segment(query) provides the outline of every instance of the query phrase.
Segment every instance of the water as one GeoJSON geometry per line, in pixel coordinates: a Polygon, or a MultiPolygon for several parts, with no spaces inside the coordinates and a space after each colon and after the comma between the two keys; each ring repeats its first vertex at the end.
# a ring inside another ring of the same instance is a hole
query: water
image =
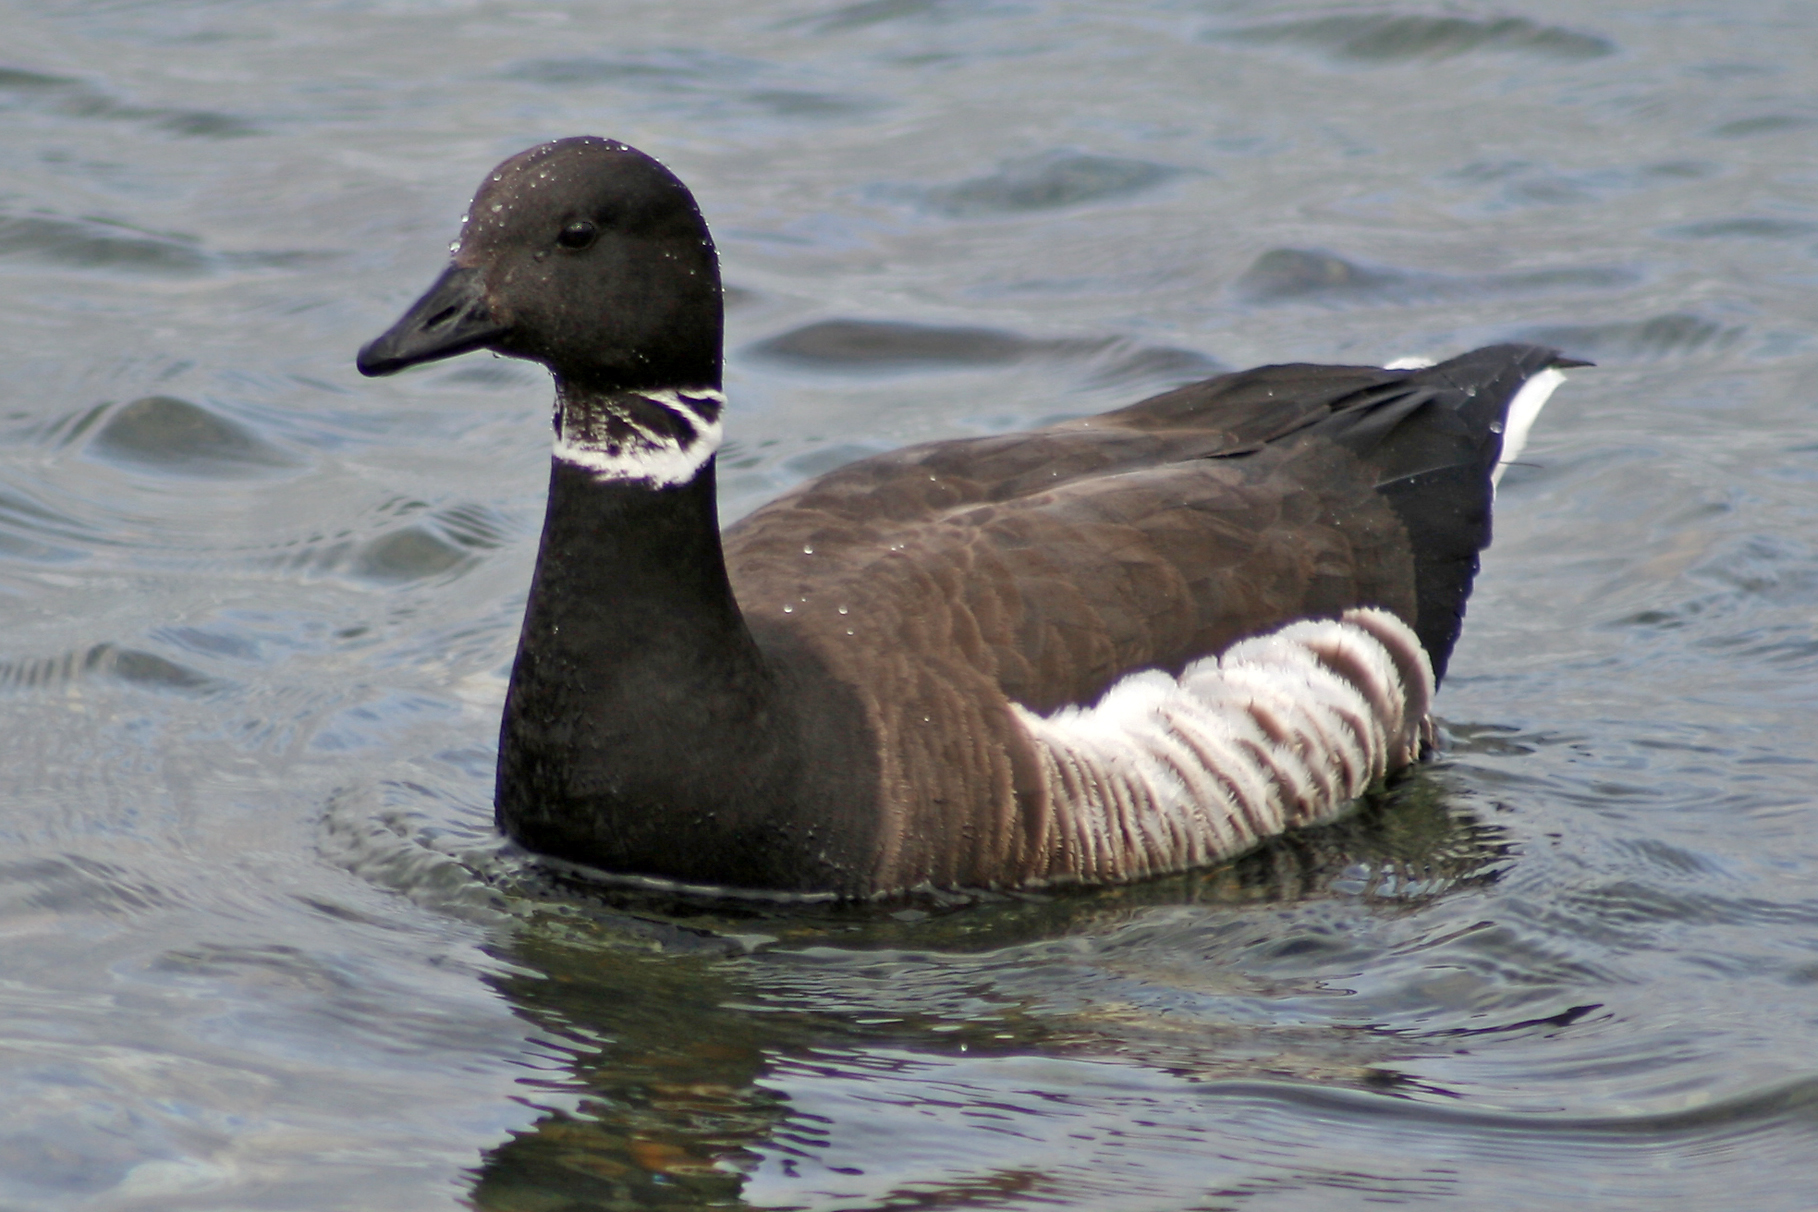
{"type": "Polygon", "coordinates": [[[0,352],[0,689],[5,703],[0,940],[0,1209],[864,1208],[1319,1209],[1364,1203],[1511,1208],[1807,1208],[1818,1127],[1817,620],[1815,23],[1791,0],[1413,5],[924,0],[565,3],[6,3],[0,7],[0,352]],[[732,286],[727,514],[866,451],[1098,410],[1213,369],[1292,359],[1372,361],[1535,337],[1599,362],[1562,388],[1501,490],[1497,532],[1441,702],[1444,757],[1350,818],[1214,872],[1091,894],[783,912],[601,891],[502,852],[488,830],[493,737],[543,501],[549,389],[529,367],[475,356],[387,381],[360,381],[351,357],[430,281],[482,172],[533,141],[577,132],[618,136],[660,156],[697,190],[732,286]]]}

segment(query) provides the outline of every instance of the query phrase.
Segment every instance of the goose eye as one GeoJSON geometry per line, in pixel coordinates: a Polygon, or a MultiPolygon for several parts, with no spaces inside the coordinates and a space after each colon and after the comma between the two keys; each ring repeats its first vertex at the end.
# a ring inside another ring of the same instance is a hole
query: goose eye
{"type": "Polygon", "coordinates": [[[567,224],[558,235],[557,241],[563,248],[574,249],[585,248],[593,242],[598,232],[595,224],[586,220],[580,220],[567,224]]]}

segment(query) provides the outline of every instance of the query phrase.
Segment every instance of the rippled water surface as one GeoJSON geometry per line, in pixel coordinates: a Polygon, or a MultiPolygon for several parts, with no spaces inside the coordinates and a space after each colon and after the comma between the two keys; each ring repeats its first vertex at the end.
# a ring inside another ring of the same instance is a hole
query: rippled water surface
{"type": "Polygon", "coordinates": [[[1317,1209],[1363,1206],[1807,1209],[1818,1139],[1818,409],[1818,23],[1805,0],[1395,5],[1257,0],[780,0],[587,3],[0,1],[0,612],[4,833],[0,889],[0,1209],[872,1208],[1317,1209]],[[603,891],[502,850],[489,829],[494,734],[546,488],[548,382],[530,366],[477,356],[364,382],[351,357],[430,281],[481,174],[530,142],[579,132],[619,136],[661,157],[695,188],[721,245],[730,292],[728,515],[847,459],[926,437],[985,433],[1103,408],[1220,368],[1296,359],[1376,362],[1521,337],[1597,361],[1562,388],[1500,494],[1497,534],[1440,702],[1443,755],[1349,818],[1213,872],[1099,893],[784,912],[603,891]]]}

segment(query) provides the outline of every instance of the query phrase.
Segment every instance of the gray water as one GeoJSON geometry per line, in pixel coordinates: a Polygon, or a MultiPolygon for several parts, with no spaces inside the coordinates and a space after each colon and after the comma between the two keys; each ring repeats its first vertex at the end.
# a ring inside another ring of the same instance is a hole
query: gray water
{"type": "Polygon", "coordinates": [[[1066,1208],[1116,1210],[1408,1207],[1808,1209],[1818,1137],[1818,531],[1818,302],[1818,21],[1806,0],[1370,5],[1232,0],[778,0],[588,3],[0,1],[0,692],[5,698],[0,916],[0,1209],[1066,1208]],[[481,174],[531,142],[581,132],[621,137],[661,157],[695,188],[720,244],[730,291],[728,517],[858,454],[1099,410],[1216,369],[1288,360],[1377,362],[1519,337],[1597,361],[1561,389],[1501,490],[1496,533],[1439,706],[1447,741],[1439,759],[1347,818],[1213,872],[1102,892],[780,913],[603,891],[500,848],[488,825],[494,732],[543,505],[549,387],[534,367],[475,355],[387,381],[359,380],[351,357],[430,281],[481,174]]]}

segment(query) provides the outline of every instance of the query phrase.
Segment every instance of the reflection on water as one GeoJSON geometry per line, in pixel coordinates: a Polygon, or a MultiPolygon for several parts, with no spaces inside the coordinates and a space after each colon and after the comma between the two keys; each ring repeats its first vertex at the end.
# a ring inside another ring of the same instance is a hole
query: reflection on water
{"type": "Polygon", "coordinates": [[[1813,438],[1812,24],[1784,5],[1521,2],[1507,11],[1424,12],[1419,6],[822,0],[284,5],[7,3],[0,63],[0,347],[0,697],[6,709],[0,931],[0,1206],[40,1209],[855,1208],[1321,1209],[1364,1202],[1525,1208],[1810,1207],[1818,945],[1812,672],[1818,667],[1818,441],[1813,438]],[[700,194],[731,280],[723,513],[734,518],[804,477],[916,439],[997,432],[1110,407],[1216,368],[1290,359],[1376,361],[1524,338],[1585,358],[1502,483],[1496,535],[1444,690],[1445,753],[1334,826],[1280,840],[1226,868],[1121,888],[835,906],[708,901],[554,871],[491,832],[493,740],[547,484],[548,384],[532,367],[477,356],[374,383],[350,359],[427,281],[481,172],[534,140],[586,131],[626,138],[665,158],[700,194]]]}
{"type": "MultiPolygon", "coordinates": [[[[1818,1080],[1793,1078],[1747,1094],[1649,1113],[1616,1103],[1589,1115],[1475,1099],[1443,1078],[1446,1059],[1503,1053],[1515,1069],[1544,1054],[1556,1078],[1618,1075],[1639,1062],[1604,1004],[1563,1004],[1600,974],[1470,912],[1515,860],[1505,830],[1482,819],[1445,772],[1421,771],[1337,826],[1280,841],[1224,869],[1119,889],[792,910],[541,887],[559,906],[552,917],[532,907],[509,958],[529,971],[501,983],[555,1055],[547,1078],[524,1083],[565,1104],[486,1156],[475,1193],[481,1208],[696,1206],[738,1197],[755,1207],[838,1208],[1057,1202],[1114,1208],[1188,1207],[1212,1190],[1235,1202],[1254,1196],[1492,1199],[1508,1185],[1566,1201],[1583,1179],[1529,1174],[1531,1165],[1584,1164],[1624,1198],[1653,1199],[1698,1184],[1698,1165],[1792,1163],[1818,1130],[1818,1080]]],[[[535,889],[538,877],[508,863],[493,875],[535,889]]]]}
{"type": "MultiPolygon", "coordinates": [[[[1462,808],[1435,773],[1421,771],[1334,827],[1278,841],[1226,868],[1118,889],[967,897],[949,895],[881,906],[788,907],[698,902],[572,885],[552,888],[511,859],[493,867],[490,880],[553,898],[554,910],[531,908],[508,956],[528,973],[504,979],[502,988],[565,1058],[547,1084],[580,1100],[488,1155],[477,1191],[483,1208],[542,1207],[553,1190],[585,1207],[716,1201],[738,1191],[758,1206],[850,1206],[852,1199],[928,1198],[934,1190],[1053,1194],[1085,1128],[1122,1141],[1122,1166],[1181,1171],[1149,1185],[1176,1198],[1200,1189],[1199,1167],[1168,1160],[1180,1128],[1144,1133],[1127,1122],[1128,1085],[1162,1084],[1191,1103],[1190,1084],[1272,1077],[1391,1091],[1411,1080],[1398,1065],[1410,1042],[1372,1027],[1269,1020],[1284,998],[1328,999],[1330,992],[1295,972],[1346,947],[1343,928],[1313,907],[1326,900],[1405,909],[1492,879],[1508,857],[1502,832],[1462,808]]],[[[1100,1175],[1095,1199],[1128,1188],[1129,1176],[1100,1175]]]]}

